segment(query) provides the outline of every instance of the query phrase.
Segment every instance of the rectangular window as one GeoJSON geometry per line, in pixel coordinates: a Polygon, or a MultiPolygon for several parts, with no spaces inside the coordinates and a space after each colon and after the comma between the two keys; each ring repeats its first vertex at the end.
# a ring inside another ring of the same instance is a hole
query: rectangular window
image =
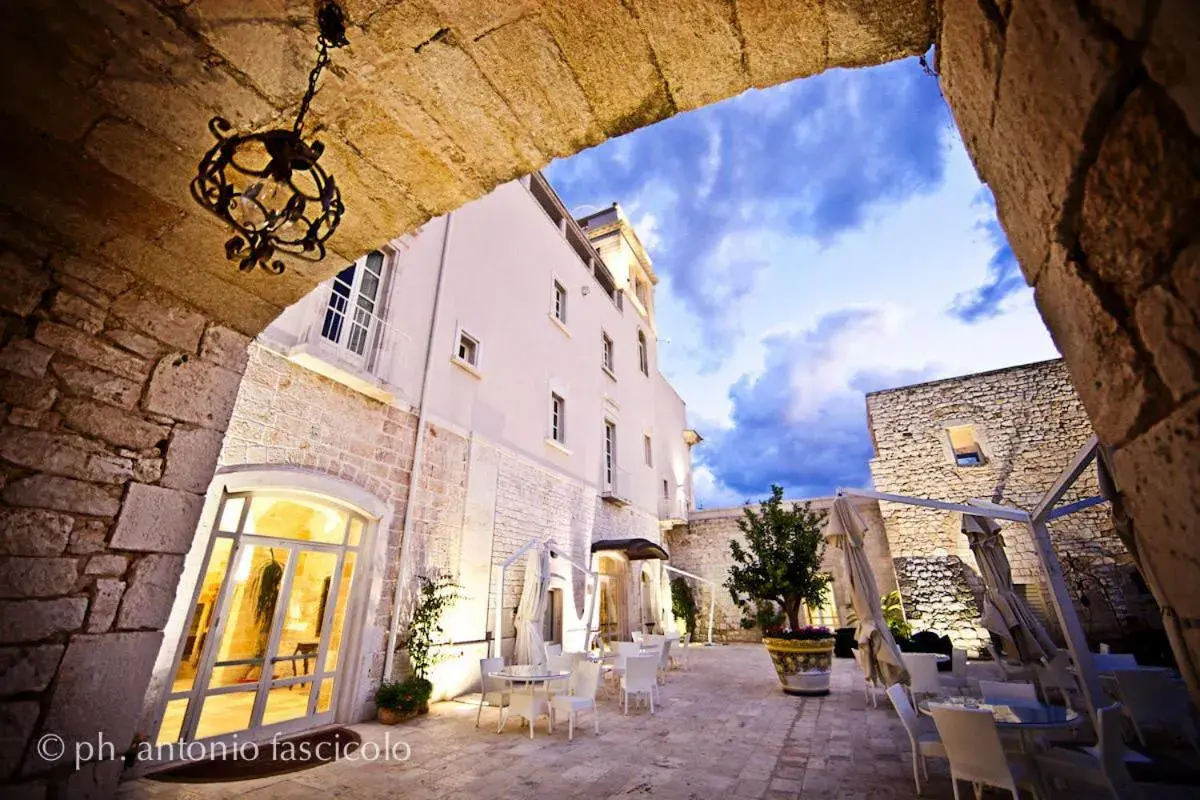
{"type": "Polygon", "coordinates": [[[385,265],[384,253],[376,251],[342,270],[333,280],[322,323],[321,334],[323,338],[340,346],[355,356],[366,357],[378,333],[380,321],[379,313],[385,265]]]}
{"type": "Polygon", "coordinates": [[[670,500],[670,488],[668,479],[663,479],[662,484],[662,495],[664,500],[670,500]]]}
{"type": "Polygon", "coordinates": [[[565,402],[563,398],[557,394],[551,393],[551,438],[555,441],[561,443],[565,443],[565,402]]]}
{"type": "Polygon", "coordinates": [[[603,368],[611,372],[614,370],[613,348],[613,340],[606,334],[602,332],[602,364],[603,368]]]}
{"type": "Polygon", "coordinates": [[[611,488],[615,488],[615,482],[616,432],[615,424],[606,420],[604,434],[604,444],[605,486],[611,488]]]}
{"type": "Polygon", "coordinates": [[[648,376],[648,357],[647,340],[643,331],[638,331],[638,346],[639,366],[640,370],[643,374],[648,376]]]}
{"type": "Polygon", "coordinates": [[[459,339],[456,352],[456,357],[461,361],[473,367],[478,367],[479,347],[478,340],[468,334],[464,331],[460,331],[459,339]]]}
{"type": "Polygon", "coordinates": [[[947,433],[956,466],[976,466],[984,463],[984,458],[982,450],[975,433],[973,426],[969,425],[947,427],[947,433]]]}
{"type": "Polygon", "coordinates": [[[644,457],[646,466],[651,467],[653,466],[653,456],[652,451],[653,449],[651,437],[648,435],[644,435],[644,457]]]}
{"type": "Polygon", "coordinates": [[[567,294],[566,290],[560,282],[554,280],[553,305],[552,313],[555,319],[564,324],[567,322],[567,294]]]}

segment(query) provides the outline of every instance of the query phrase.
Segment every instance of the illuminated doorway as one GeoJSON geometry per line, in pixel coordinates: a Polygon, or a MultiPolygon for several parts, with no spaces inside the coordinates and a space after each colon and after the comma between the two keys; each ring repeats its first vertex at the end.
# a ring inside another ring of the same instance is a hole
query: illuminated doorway
{"type": "Polygon", "coordinates": [[[273,492],[227,492],[223,495],[175,663],[157,739],[159,743],[213,739],[235,734],[289,732],[332,722],[345,668],[354,575],[367,532],[366,518],[339,505],[310,496],[273,492]]]}

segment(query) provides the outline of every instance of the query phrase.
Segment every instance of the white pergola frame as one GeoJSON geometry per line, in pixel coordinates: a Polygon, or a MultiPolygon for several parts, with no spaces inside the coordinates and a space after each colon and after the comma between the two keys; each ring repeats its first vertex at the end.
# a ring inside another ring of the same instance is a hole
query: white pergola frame
{"type": "MultiPolygon", "coordinates": [[[[573,568],[583,573],[590,581],[591,589],[586,620],[585,645],[590,644],[591,637],[594,632],[593,626],[596,598],[598,594],[598,572],[587,569],[566,555],[549,539],[532,539],[522,546],[501,564],[499,582],[497,589],[494,623],[489,651],[491,657],[502,656],[502,619],[504,580],[507,570],[520,558],[534,548],[539,546],[547,550],[548,554],[565,561],[573,568]]],[[[490,606],[487,613],[491,616],[490,606]]]]}
{"type": "Polygon", "coordinates": [[[1109,501],[1104,497],[1091,497],[1056,508],[1059,501],[1100,454],[1101,445],[1094,434],[1078,452],[1031,512],[976,499],[969,500],[964,504],[858,489],[838,489],[837,496],[856,497],[962,513],[967,515],[1012,521],[1026,525],[1034,542],[1039,564],[1051,590],[1051,599],[1054,610],[1080,678],[1087,711],[1094,725],[1098,726],[1097,703],[1104,696],[1080,620],[1067,588],[1060,564],[1054,551],[1047,525],[1049,521],[1109,501]]]}
{"type": "Polygon", "coordinates": [[[706,646],[712,646],[713,642],[713,632],[715,613],[715,606],[716,592],[719,586],[716,582],[672,566],[664,562],[663,568],[671,572],[693,579],[710,586],[712,590],[710,595],[709,616],[707,630],[707,639],[706,646]]]}

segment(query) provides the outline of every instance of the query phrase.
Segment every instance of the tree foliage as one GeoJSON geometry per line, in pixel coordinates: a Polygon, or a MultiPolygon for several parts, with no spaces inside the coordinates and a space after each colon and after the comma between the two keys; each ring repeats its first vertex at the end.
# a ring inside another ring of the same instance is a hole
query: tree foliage
{"type": "Polygon", "coordinates": [[[696,628],[697,606],[690,586],[685,578],[681,576],[675,576],[670,582],[672,598],[672,611],[675,618],[684,620],[686,632],[695,638],[696,628]]]}
{"type": "Polygon", "coordinates": [[[792,631],[800,628],[800,611],[803,606],[820,606],[824,601],[829,578],[820,569],[825,546],[823,535],[824,513],[813,512],[809,504],[792,503],[790,509],[784,505],[782,486],[772,485],[770,498],[760,504],[757,511],[748,506],[738,524],[745,539],[745,546],[735,539],[730,542],[733,565],[725,585],[735,603],[745,612],[755,610],[761,601],[776,603],[786,616],[792,631]]]}

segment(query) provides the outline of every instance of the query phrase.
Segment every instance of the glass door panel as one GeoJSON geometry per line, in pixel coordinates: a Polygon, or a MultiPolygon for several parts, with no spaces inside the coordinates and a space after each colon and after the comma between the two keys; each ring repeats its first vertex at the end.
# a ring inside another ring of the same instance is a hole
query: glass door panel
{"type": "Polygon", "coordinates": [[[311,681],[297,684],[290,684],[283,686],[275,686],[269,690],[262,718],[261,725],[266,726],[301,718],[307,716],[310,694],[312,687],[311,681]]]}
{"type": "Polygon", "coordinates": [[[330,624],[330,636],[324,669],[326,673],[334,672],[338,667],[340,650],[342,644],[347,605],[352,585],[352,580],[356,558],[356,554],[349,550],[345,555],[340,577],[336,584],[337,597],[333,607],[332,618],[330,624]]]}
{"type": "Polygon", "coordinates": [[[338,553],[301,549],[295,554],[296,565],[285,607],[279,644],[272,660],[275,679],[314,674],[317,668],[324,621],[331,587],[339,558],[338,553]]]}
{"type": "Polygon", "coordinates": [[[200,591],[189,621],[182,652],[170,690],[172,694],[187,692],[192,688],[201,663],[201,657],[212,631],[218,596],[228,568],[233,538],[219,536],[214,540],[208,563],[201,581],[200,591]]]}
{"type": "Polygon", "coordinates": [[[348,513],[329,505],[293,497],[254,496],[244,532],[256,535],[334,544],[343,544],[348,526],[348,513]]]}
{"type": "Polygon", "coordinates": [[[263,663],[290,553],[286,547],[274,547],[243,542],[238,554],[234,571],[227,579],[232,581],[223,613],[225,618],[211,676],[207,685],[208,689],[258,683],[263,663]]]}
{"type": "Polygon", "coordinates": [[[250,728],[252,712],[257,691],[250,690],[208,695],[204,698],[196,730],[191,739],[202,739],[243,730],[250,728]]]}

